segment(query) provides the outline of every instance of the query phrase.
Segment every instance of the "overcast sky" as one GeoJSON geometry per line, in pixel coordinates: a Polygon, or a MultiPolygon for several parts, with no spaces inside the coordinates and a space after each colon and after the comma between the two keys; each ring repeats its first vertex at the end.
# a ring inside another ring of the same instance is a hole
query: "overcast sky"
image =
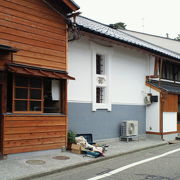
{"type": "Polygon", "coordinates": [[[105,24],[110,24],[118,22],[124,22],[127,26],[125,27],[129,30],[133,30],[156,35],[165,36],[167,32],[170,38],[175,38],[180,32],[180,0],[74,0],[80,7],[81,15],[85,16],[105,24]]]}

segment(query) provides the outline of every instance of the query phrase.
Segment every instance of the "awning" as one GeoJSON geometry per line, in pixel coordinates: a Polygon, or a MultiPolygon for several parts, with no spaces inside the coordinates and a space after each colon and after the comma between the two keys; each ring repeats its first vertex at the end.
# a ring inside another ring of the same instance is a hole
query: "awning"
{"type": "Polygon", "coordinates": [[[63,71],[54,70],[50,69],[40,68],[34,67],[18,64],[12,64],[14,63],[6,65],[8,66],[8,71],[15,73],[27,75],[38,76],[42,77],[46,77],[60,79],[64,79],[75,80],[75,78],[68,75],[67,72],[63,71]]]}
{"type": "Polygon", "coordinates": [[[146,83],[148,83],[148,84],[157,88],[165,91],[169,93],[176,94],[180,94],[180,84],[170,82],[162,81],[158,81],[152,80],[146,83]]]}
{"type": "Polygon", "coordinates": [[[0,44],[0,51],[7,52],[17,52],[18,50],[9,46],[3,45],[0,44]]]}

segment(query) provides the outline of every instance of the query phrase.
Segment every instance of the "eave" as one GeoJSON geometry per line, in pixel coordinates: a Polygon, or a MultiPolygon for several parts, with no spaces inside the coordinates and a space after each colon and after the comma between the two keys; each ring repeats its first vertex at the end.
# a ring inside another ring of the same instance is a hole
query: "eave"
{"type": "Polygon", "coordinates": [[[76,11],[81,8],[72,0],[61,0],[73,11],[76,11]]]}

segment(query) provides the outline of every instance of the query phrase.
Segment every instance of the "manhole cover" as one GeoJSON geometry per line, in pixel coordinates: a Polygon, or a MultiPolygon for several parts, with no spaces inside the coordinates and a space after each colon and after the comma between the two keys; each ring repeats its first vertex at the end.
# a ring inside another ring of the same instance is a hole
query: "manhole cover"
{"type": "Polygon", "coordinates": [[[67,156],[56,156],[54,157],[53,158],[53,159],[60,160],[67,160],[71,158],[67,156]]]}
{"type": "Polygon", "coordinates": [[[32,165],[42,165],[46,163],[45,161],[41,160],[27,160],[26,163],[32,165]]]}

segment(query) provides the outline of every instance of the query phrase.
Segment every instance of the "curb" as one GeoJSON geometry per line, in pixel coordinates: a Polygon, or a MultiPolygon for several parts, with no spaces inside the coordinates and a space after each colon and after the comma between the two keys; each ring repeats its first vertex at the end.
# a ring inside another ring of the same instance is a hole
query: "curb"
{"type": "Polygon", "coordinates": [[[133,150],[131,151],[120,153],[110,156],[104,157],[99,159],[95,159],[91,161],[87,162],[79,163],[72,165],[62,168],[58,169],[45,172],[35,174],[27,176],[25,176],[20,178],[16,178],[13,180],[31,180],[35,178],[38,178],[49,175],[62,172],[62,171],[66,171],[68,170],[77,168],[83,166],[87,165],[92,164],[103,161],[110,159],[112,159],[116,157],[124,155],[129,154],[136,152],[141,151],[148,149],[149,149],[161,146],[166,145],[169,143],[167,142],[163,142],[165,143],[150,146],[138,149],[133,150]]]}

